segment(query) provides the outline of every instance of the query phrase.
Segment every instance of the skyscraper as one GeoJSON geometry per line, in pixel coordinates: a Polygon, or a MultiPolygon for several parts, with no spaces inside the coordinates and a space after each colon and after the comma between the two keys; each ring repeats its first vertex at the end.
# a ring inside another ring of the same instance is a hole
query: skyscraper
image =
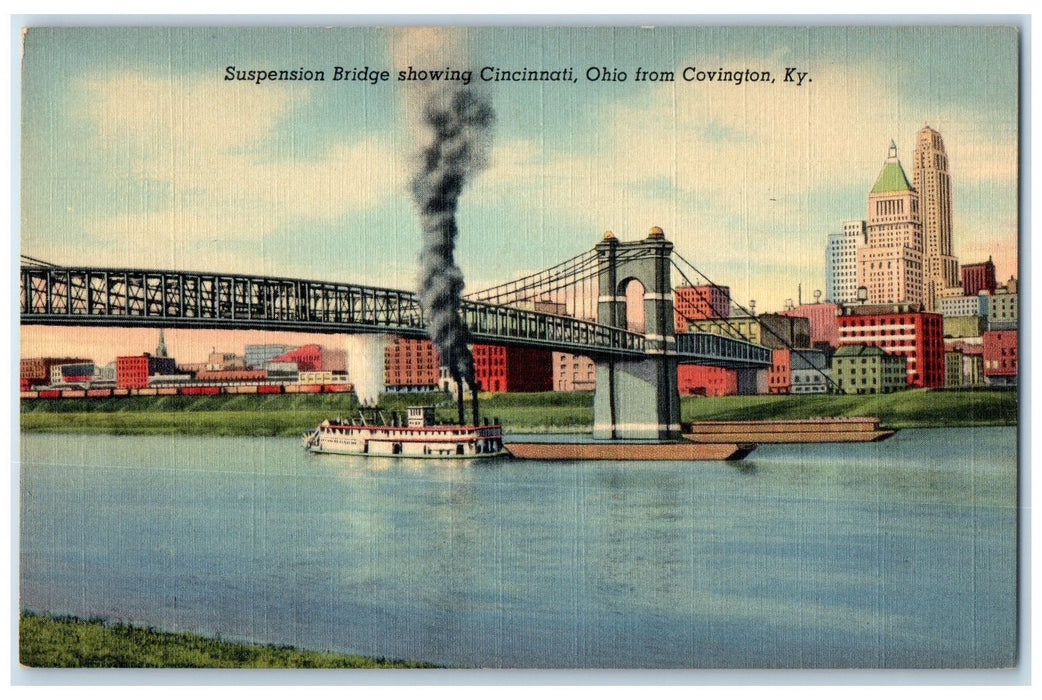
{"type": "Polygon", "coordinates": [[[868,288],[868,303],[923,302],[923,247],[918,195],[909,180],[898,158],[896,145],[892,140],[886,162],[868,196],[868,214],[866,224],[866,244],[858,250],[858,285],[868,288]]]}
{"type": "Polygon", "coordinates": [[[959,286],[959,272],[957,259],[952,255],[952,208],[951,179],[948,167],[948,160],[940,133],[925,124],[917,135],[917,145],[914,152],[913,185],[919,195],[923,237],[923,300],[928,310],[935,308],[937,298],[943,290],[959,286]]]}
{"type": "Polygon", "coordinates": [[[841,234],[828,234],[826,252],[826,301],[840,303],[854,302],[857,298],[858,277],[857,264],[857,252],[866,242],[866,226],[863,220],[843,221],[841,234]]]}

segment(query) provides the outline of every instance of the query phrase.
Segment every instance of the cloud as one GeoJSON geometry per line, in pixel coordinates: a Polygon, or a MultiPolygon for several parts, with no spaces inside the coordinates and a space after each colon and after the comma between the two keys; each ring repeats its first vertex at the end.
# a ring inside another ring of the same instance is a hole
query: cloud
{"type": "MultiPolygon", "coordinates": [[[[748,193],[757,192],[792,201],[808,190],[863,183],[866,191],[885,160],[890,139],[897,139],[906,167],[910,167],[915,129],[932,115],[915,113],[915,107],[898,98],[893,87],[862,66],[825,65],[813,78],[815,82],[800,88],[748,83],[741,87],[677,83],[663,86],[639,101],[629,100],[611,105],[600,121],[610,125],[608,140],[614,146],[606,155],[614,177],[629,183],[668,174],[681,192],[710,192],[721,205],[736,209],[748,208],[748,193]]],[[[959,137],[965,157],[961,176],[998,175],[1009,177],[1009,149],[1001,150],[975,126],[980,116],[969,114],[937,127],[959,137]]]]}
{"type": "Polygon", "coordinates": [[[457,27],[431,27],[393,27],[388,29],[389,37],[389,52],[392,65],[404,68],[410,65],[421,67],[441,67],[448,64],[465,62],[467,55],[465,47],[466,28],[457,27]]]}
{"type": "MultiPolygon", "coordinates": [[[[603,106],[592,122],[601,126],[602,132],[573,140],[573,145],[557,152],[544,152],[535,138],[496,144],[491,168],[480,185],[486,197],[536,193],[550,220],[577,218],[589,222],[591,233],[608,228],[624,239],[641,238],[652,224],[662,226],[681,252],[726,282],[776,307],[800,281],[823,286],[825,234],[839,230],[842,220],[864,218],[865,198],[885,160],[891,137],[897,141],[902,161],[910,178],[916,132],[926,120],[944,135],[956,183],[990,180],[1003,189],[1016,187],[1015,125],[994,124],[990,112],[933,115],[890,83],[887,72],[835,63],[820,67],[804,87],[784,86],[782,73],[775,73],[775,85],[690,83],[666,83],[639,94],[628,92],[603,106]]],[[[982,247],[1000,246],[1009,233],[1006,217],[987,214],[978,217],[981,226],[962,235],[976,237],[982,247]]],[[[763,58],[741,57],[727,62],[733,65],[763,65],[763,58]]]]}
{"type": "Polygon", "coordinates": [[[293,99],[293,89],[284,85],[266,86],[261,90],[250,83],[215,81],[211,78],[197,75],[159,77],[138,73],[108,75],[84,80],[78,87],[82,96],[80,107],[95,127],[98,148],[119,148],[126,139],[140,146],[153,145],[157,157],[163,147],[175,143],[182,148],[221,152],[267,135],[289,108],[293,99]]]}
{"type": "Polygon", "coordinates": [[[129,191],[146,183],[163,183],[168,194],[158,206],[139,207],[140,198],[125,196],[115,213],[83,223],[87,232],[104,244],[122,246],[126,258],[165,266],[177,263],[177,249],[217,241],[260,242],[282,228],[303,220],[329,223],[348,212],[361,212],[377,206],[403,188],[400,159],[389,138],[377,131],[336,142],[314,157],[298,157],[293,141],[307,136],[299,131],[294,115],[312,99],[312,89],[297,82],[259,87],[248,83],[217,83],[201,76],[167,77],[126,74],[93,79],[81,85],[83,114],[91,126],[100,178],[129,191]]]}
{"type": "MultiPolygon", "coordinates": [[[[461,248],[461,261],[490,279],[504,267],[543,267],[587,249],[609,228],[624,240],[643,237],[652,225],[662,226],[679,251],[712,278],[770,309],[791,295],[796,283],[823,285],[825,235],[848,219],[864,218],[866,194],[883,163],[891,137],[897,140],[903,162],[910,170],[915,132],[926,120],[944,135],[955,180],[956,254],[979,258],[994,250],[1011,267],[1015,263],[1016,197],[995,195],[1016,190],[1016,123],[999,119],[988,103],[973,112],[954,105],[937,115],[907,92],[905,77],[878,64],[834,62],[817,66],[804,88],[773,84],[676,83],[572,86],[569,101],[510,102],[522,88],[497,86],[502,114],[489,168],[469,186],[460,205],[464,244],[487,234],[497,242],[497,259],[461,248]]],[[[243,84],[196,74],[106,73],[76,82],[64,93],[75,111],[59,128],[68,143],[85,136],[79,155],[94,182],[84,188],[62,180],[69,171],[55,171],[65,154],[56,135],[38,148],[55,162],[44,182],[26,178],[35,203],[23,229],[28,252],[91,263],[220,268],[268,267],[273,274],[312,265],[318,237],[356,225],[387,240],[412,234],[407,180],[420,139],[402,115],[416,114],[423,88],[396,85],[393,124],[382,124],[366,109],[366,132],[347,132],[315,153],[313,128],[330,133],[329,115],[316,108],[328,86],[297,83],[243,84]],[[297,258],[272,257],[271,250],[287,251],[286,235],[306,236],[297,258]]],[[[387,63],[396,67],[463,65],[481,40],[464,29],[399,27],[387,30],[387,63]]],[[[754,48],[724,59],[725,66],[782,66],[789,57],[753,55],[754,48]]],[[[341,275],[368,276],[375,266],[348,260],[341,275]]],[[[312,274],[326,274],[330,261],[320,261],[312,274]]],[[[679,59],[678,68],[698,61],[679,59]]]]}

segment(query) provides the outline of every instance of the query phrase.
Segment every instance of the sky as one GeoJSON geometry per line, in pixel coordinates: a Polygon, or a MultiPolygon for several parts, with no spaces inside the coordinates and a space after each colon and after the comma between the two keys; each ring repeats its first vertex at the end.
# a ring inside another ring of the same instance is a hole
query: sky
{"type": "MultiPolygon", "coordinates": [[[[893,142],[910,178],[916,131],[926,123],[943,134],[953,181],[953,248],[961,264],[994,258],[1000,280],[1017,273],[1018,46],[1015,28],[986,26],[808,27],[721,26],[580,28],[560,27],[389,28],[31,28],[24,38],[22,76],[21,250],[27,255],[62,265],[125,266],[288,276],[415,289],[422,233],[408,186],[424,136],[417,122],[429,83],[397,80],[398,71],[450,68],[475,72],[470,86],[486,95],[497,113],[490,162],[461,194],[457,258],[470,292],[541,269],[590,249],[608,229],[623,241],[642,238],[659,225],[681,255],[713,282],[731,287],[733,299],[768,312],[823,287],[826,234],[840,231],[843,220],[865,219],[867,196],[893,142]],[[576,82],[482,82],[477,73],[485,66],[503,69],[572,70],[576,82]],[[241,70],[304,69],[325,71],[326,81],[225,81],[229,65],[241,70]],[[702,71],[771,71],[774,83],[684,81],[684,68],[702,71]],[[332,80],[335,68],[388,70],[389,80],[376,82],[332,80]],[[675,82],[637,81],[637,69],[675,72],[675,82]],[[784,81],[788,67],[805,74],[802,84],[784,81]],[[589,80],[596,72],[627,80],[589,80]]],[[[22,356],[48,354],[73,338],[99,362],[155,349],[156,333],[21,328],[22,356]]],[[[166,334],[171,353],[188,362],[212,347],[241,353],[241,338],[187,331],[166,334]]]]}

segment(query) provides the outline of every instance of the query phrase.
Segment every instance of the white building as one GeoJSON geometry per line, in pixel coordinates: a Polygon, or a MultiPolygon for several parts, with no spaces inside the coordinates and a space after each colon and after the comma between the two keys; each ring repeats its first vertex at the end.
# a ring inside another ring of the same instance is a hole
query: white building
{"type": "Polygon", "coordinates": [[[795,394],[822,393],[828,393],[831,382],[831,370],[828,365],[828,359],[823,351],[817,350],[800,349],[792,351],[790,358],[790,372],[791,376],[790,393],[795,394]]]}
{"type": "Polygon", "coordinates": [[[858,279],[857,274],[857,252],[867,241],[866,222],[862,220],[851,220],[842,223],[842,234],[829,234],[826,250],[826,301],[835,302],[855,302],[857,298],[858,279]]]}
{"type": "Polygon", "coordinates": [[[946,317],[980,316],[981,317],[987,316],[987,294],[967,296],[963,295],[936,299],[936,311],[946,317]]]}

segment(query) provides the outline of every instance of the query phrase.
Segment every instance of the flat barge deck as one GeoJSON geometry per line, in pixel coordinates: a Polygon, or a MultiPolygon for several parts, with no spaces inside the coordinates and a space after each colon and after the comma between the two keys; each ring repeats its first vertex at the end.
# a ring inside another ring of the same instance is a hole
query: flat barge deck
{"type": "Polygon", "coordinates": [[[684,438],[699,444],[734,443],[750,442],[766,444],[779,443],[866,442],[874,442],[890,438],[897,430],[882,428],[878,417],[849,417],[845,418],[820,418],[789,420],[703,421],[684,423],[682,427],[684,438]]]}
{"type": "Polygon", "coordinates": [[[677,460],[697,461],[714,460],[741,460],[753,450],[756,445],[723,443],[701,444],[689,441],[672,443],[528,443],[519,442],[506,443],[505,448],[514,458],[548,460],[608,460],[631,461],[677,460]]]}

